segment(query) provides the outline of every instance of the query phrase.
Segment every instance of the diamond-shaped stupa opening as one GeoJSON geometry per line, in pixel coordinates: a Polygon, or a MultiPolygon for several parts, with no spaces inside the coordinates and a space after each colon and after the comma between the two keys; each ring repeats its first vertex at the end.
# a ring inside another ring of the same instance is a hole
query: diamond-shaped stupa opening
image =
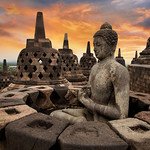
{"type": "Polygon", "coordinates": [[[27,39],[26,49],[25,47],[20,53],[18,57],[17,65],[18,67],[18,75],[16,81],[16,83],[33,84],[57,84],[56,80],[59,83],[66,83],[66,79],[65,81],[60,75],[61,75],[61,61],[59,53],[56,49],[52,48],[52,44],[50,40],[47,38],[46,38],[44,25],[43,16],[42,12],[38,12],[37,15],[36,22],[34,39],[27,39]],[[27,77],[31,79],[27,81],[27,77]],[[52,78],[55,78],[55,81],[53,81],[54,79],[52,78]],[[59,73],[59,77],[58,75],[59,73]],[[50,74],[50,78],[49,76],[50,74]]]}

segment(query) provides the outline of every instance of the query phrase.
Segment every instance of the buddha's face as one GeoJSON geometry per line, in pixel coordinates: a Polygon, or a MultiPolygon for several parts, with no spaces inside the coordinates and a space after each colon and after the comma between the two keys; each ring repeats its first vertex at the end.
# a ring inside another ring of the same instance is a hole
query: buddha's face
{"type": "Polygon", "coordinates": [[[95,37],[94,39],[94,43],[93,41],[95,56],[100,60],[102,60],[111,55],[111,48],[110,47],[102,37],[95,37]]]}

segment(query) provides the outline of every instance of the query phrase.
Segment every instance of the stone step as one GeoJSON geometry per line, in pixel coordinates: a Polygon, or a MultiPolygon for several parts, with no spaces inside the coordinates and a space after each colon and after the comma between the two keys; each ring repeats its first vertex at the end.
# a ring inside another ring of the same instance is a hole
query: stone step
{"type": "Polygon", "coordinates": [[[150,125],[147,123],[135,118],[129,118],[125,119],[111,121],[109,122],[114,130],[131,146],[131,149],[142,150],[150,150],[150,125]]]}
{"type": "Polygon", "coordinates": [[[78,123],[68,127],[59,137],[58,139],[60,146],[61,150],[102,150],[126,150],[128,147],[127,143],[125,142],[112,130],[110,128],[107,124],[100,122],[94,122],[90,121],[92,122],[86,122],[78,123]]]}
{"type": "Polygon", "coordinates": [[[32,149],[37,150],[49,150],[54,148],[58,137],[68,125],[68,123],[63,121],[58,120],[47,115],[45,115],[40,113],[36,113],[18,120],[11,123],[6,126],[6,128],[5,133],[6,131],[7,149],[10,150],[28,150],[32,149]]]}

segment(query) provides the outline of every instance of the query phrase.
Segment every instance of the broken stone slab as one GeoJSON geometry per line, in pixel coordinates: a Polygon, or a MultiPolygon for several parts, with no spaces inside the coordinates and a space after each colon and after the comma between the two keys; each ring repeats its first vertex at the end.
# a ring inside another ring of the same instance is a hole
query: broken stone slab
{"type": "Polygon", "coordinates": [[[150,125],[147,123],[138,119],[134,118],[129,118],[125,119],[111,121],[109,122],[112,127],[116,133],[120,135],[131,147],[131,149],[142,150],[149,150],[150,148],[150,125]]]}
{"type": "Polygon", "coordinates": [[[36,112],[35,110],[31,108],[26,105],[19,105],[17,106],[12,106],[8,107],[0,108],[0,135],[4,136],[3,135],[3,130],[7,124],[15,120],[19,119],[23,117],[31,114],[36,112]]]}
{"type": "Polygon", "coordinates": [[[126,150],[128,147],[127,143],[125,142],[112,130],[110,128],[106,123],[98,122],[94,122],[90,121],[92,122],[86,122],[78,123],[68,127],[59,137],[58,139],[60,146],[61,150],[85,150],[83,149],[90,150],[113,150],[126,150]]]}
{"type": "Polygon", "coordinates": [[[32,149],[37,150],[49,150],[53,148],[55,149],[57,146],[56,142],[58,137],[68,125],[68,123],[63,121],[61,121],[47,115],[45,115],[40,113],[36,113],[23,118],[22,118],[7,125],[5,130],[7,143],[7,149],[10,150],[28,150],[32,149]]]}
{"type": "Polygon", "coordinates": [[[135,118],[137,118],[146,122],[150,124],[150,111],[141,111],[143,112],[139,112],[139,113],[135,115],[135,118]]]}
{"type": "Polygon", "coordinates": [[[19,93],[18,90],[13,90],[11,91],[10,91],[0,94],[0,108],[5,107],[19,105],[24,105],[26,100],[28,96],[28,94],[26,93],[19,93]]]}

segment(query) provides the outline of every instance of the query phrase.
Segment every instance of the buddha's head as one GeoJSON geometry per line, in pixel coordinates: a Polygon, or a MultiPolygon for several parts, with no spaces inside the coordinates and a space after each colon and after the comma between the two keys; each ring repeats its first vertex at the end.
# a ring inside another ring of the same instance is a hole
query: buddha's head
{"type": "Polygon", "coordinates": [[[95,33],[94,38],[94,43],[93,41],[94,46],[94,50],[96,57],[100,60],[102,60],[110,56],[113,56],[115,51],[118,39],[118,37],[117,33],[113,30],[112,31],[112,27],[109,23],[105,23],[101,26],[100,30],[95,33]]]}

